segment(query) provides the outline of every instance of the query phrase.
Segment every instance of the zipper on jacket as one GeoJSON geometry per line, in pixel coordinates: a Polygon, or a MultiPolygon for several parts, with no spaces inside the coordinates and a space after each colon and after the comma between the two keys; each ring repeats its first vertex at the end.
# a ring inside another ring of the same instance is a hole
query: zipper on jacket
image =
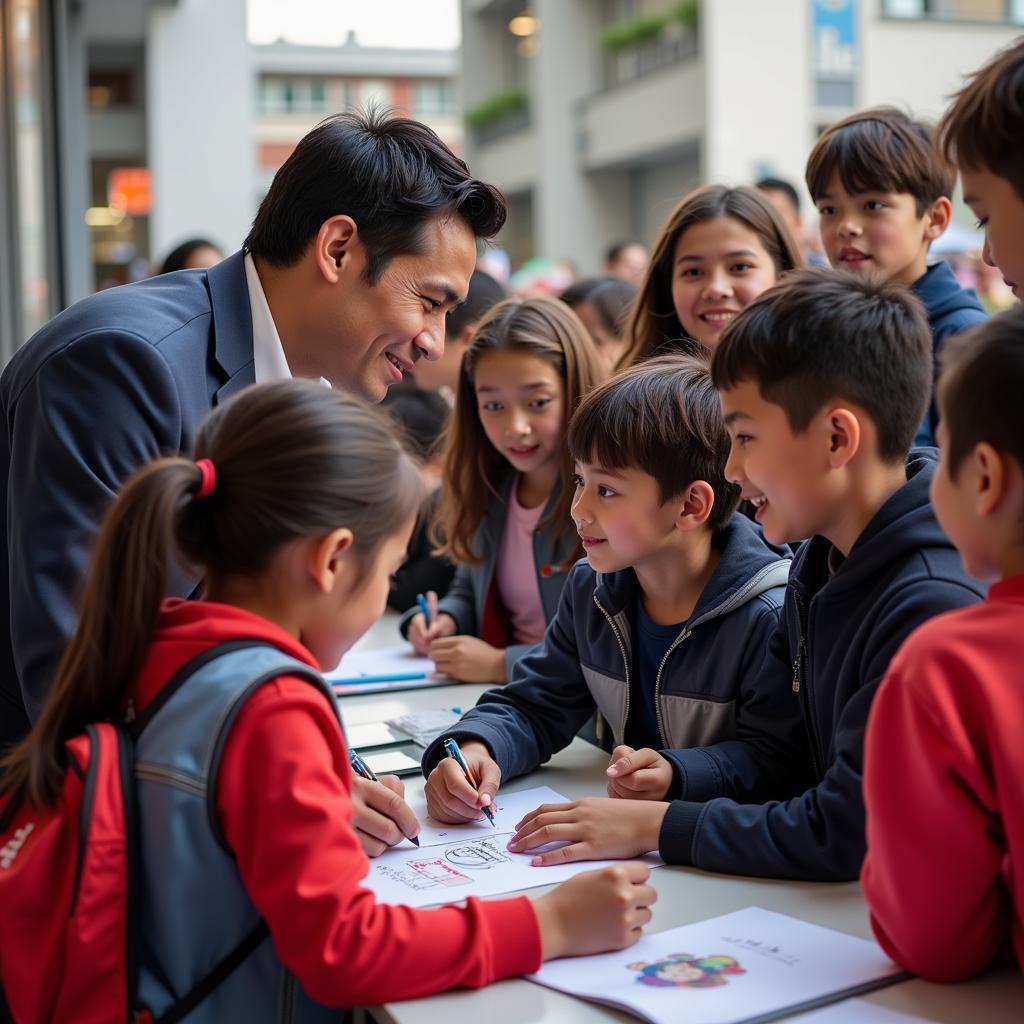
{"type": "MultiPolygon", "coordinates": [[[[624,743],[626,725],[628,721],[631,685],[629,661],[624,643],[619,630],[613,619],[600,602],[595,594],[593,598],[595,604],[607,620],[617,641],[623,661],[626,684],[626,700],[620,741],[624,743]]],[[[613,741],[617,738],[613,735],[613,741]]]]}
{"type": "Polygon", "coordinates": [[[800,704],[808,739],[812,765],[816,778],[822,778],[819,767],[816,734],[811,704],[810,685],[801,686],[801,671],[806,675],[807,667],[807,651],[805,636],[807,623],[802,599],[798,591],[793,589],[794,597],[797,608],[797,614],[799,629],[799,636],[797,658],[794,665],[793,691],[799,695],[800,704]]]}
{"type": "Polygon", "coordinates": [[[664,732],[660,702],[660,689],[663,671],[668,659],[677,647],[690,637],[692,630],[684,629],[668,648],[659,666],[656,676],[654,696],[656,716],[659,738],[663,750],[669,746],[666,736],[664,732]]]}

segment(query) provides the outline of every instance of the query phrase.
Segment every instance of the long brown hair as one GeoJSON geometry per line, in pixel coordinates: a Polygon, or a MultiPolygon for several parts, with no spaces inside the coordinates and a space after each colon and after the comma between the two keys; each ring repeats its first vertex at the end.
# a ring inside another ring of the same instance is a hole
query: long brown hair
{"type": "Polygon", "coordinates": [[[626,332],[629,344],[618,365],[618,369],[623,369],[658,352],[674,349],[707,356],[707,352],[697,340],[688,336],[679,319],[672,297],[672,286],[676,245],[683,232],[694,225],[726,216],[739,220],[756,234],[775,265],[777,276],[804,265],[802,253],[790,230],[768,200],[754,188],[746,186],[732,188],[722,185],[708,185],[691,192],[680,201],[662,228],[632,311],[626,332]]]}
{"type": "Polygon", "coordinates": [[[121,718],[129,687],[139,671],[156,625],[174,564],[201,570],[207,579],[259,576],[285,542],[348,527],[353,533],[353,549],[364,572],[386,540],[415,515],[423,492],[418,473],[382,414],[354,398],[309,381],[290,380],[253,386],[210,414],[201,425],[195,443],[195,456],[213,461],[217,477],[213,493],[199,501],[194,496],[204,476],[195,461],[182,457],[160,458],[132,475],[104,519],[81,600],[79,624],[66,649],[40,716],[32,732],[3,758],[0,792],[9,795],[8,811],[27,800],[39,807],[56,801],[66,767],[65,742],[90,723],[121,718]]]}
{"type": "MultiPolygon", "coordinates": [[[[500,483],[508,471],[508,462],[488,441],[480,421],[474,382],[477,363],[483,353],[499,350],[518,350],[543,358],[554,366],[563,380],[566,424],[580,399],[601,379],[600,365],[590,336],[577,315],[562,302],[545,296],[519,300],[511,299],[495,305],[479,323],[462,361],[455,407],[444,438],[444,472],[438,509],[430,533],[440,552],[463,564],[480,564],[483,553],[474,549],[474,539],[493,500],[501,501],[500,483]]],[[[558,503],[539,525],[539,529],[553,525],[566,532],[571,528],[572,479],[573,464],[565,446],[560,475],[561,489],[558,503]]]]}

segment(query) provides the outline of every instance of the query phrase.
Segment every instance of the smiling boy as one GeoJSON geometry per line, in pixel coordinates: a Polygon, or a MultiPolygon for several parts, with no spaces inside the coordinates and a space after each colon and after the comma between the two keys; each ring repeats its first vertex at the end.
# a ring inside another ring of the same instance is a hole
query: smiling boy
{"type": "Polygon", "coordinates": [[[998,267],[1019,301],[1024,295],[1024,42],[1024,37],[999,53],[970,78],[940,122],[939,137],[942,153],[957,165],[962,179],[965,203],[971,208],[986,235],[983,257],[988,264],[998,267]]]}
{"type": "MultiPolygon", "coordinates": [[[[500,780],[531,771],[567,745],[597,709],[609,726],[620,757],[641,746],[663,750],[669,766],[659,796],[670,794],[675,784],[671,765],[680,749],[732,737],[739,708],[759,697],[746,686],[761,658],[766,639],[777,623],[789,557],[768,545],[748,519],[734,513],[739,492],[723,478],[727,441],[716,394],[704,363],[679,353],[650,360],[610,380],[583,399],[569,426],[569,447],[576,464],[576,490],[571,511],[587,555],[573,567],[542,645],[515,664],[511,684],[485,694],[452,731],[481,784],[479,792],[471,787],[437,740],[423,758],[429,814],[442,821],[472,820],[495,795],[500,780]]],[[[637,810],[637,805],[619,805],[623,817],[637,810]]]]}
{"type": "MultiPolygon", "coordinates": [[[[948,265],[941,261],[928,266],[928,248],[948,228],[952,208],[950,199],[956,179],[953,167],[934,149],[931,128],[892,107],[879,107],[856,113],[834,124],[821,135],[807,160],[806,183],[819,212],[821,239],[831,265],[855,272],[870,272],[911,287],[926,308],[932,335],[935,362],[945,339],[984,320],[985,313],[973,292],[961,288],[948,265]]],[[[933,401],[915,437],[916,445],[934,445],[938,412],[933,401]]]]}
{"type": "MultiPolygon", "coordinates": [[[[797,270],[738,315],[713,357],[712,374],[732,444],[726,474],[755,505],[767,540],[776,543],[808,537],[793,562],[781,619],[746,686],[759,697],[739,706],[735,737],[712,746],[674,752],[672,767],[679,777],[679,800],[633,800],[644,810],[615,814],[622,801],[590,800],[539,809],[518,827],[514,849],[527,850],[557,839],[572,844],[537,857],[537,863],[631,855],[638,847],[658,849],[664,860],[721,872],[813,880],[856,879],[865,851],[861,769],[864,728],[873,696],[897,647],[912,630],[938,613],[977,602],[982,588],[968,577],[928,503],[936,455],[929,449],[907,452],[931,388],[931,347],[926,320],[918,302],[900,286],[835,270],[797,270]]],[[[613,762],[620,795],[630,795],[624,779],[660,767],[650,750],[613,762]]]]}

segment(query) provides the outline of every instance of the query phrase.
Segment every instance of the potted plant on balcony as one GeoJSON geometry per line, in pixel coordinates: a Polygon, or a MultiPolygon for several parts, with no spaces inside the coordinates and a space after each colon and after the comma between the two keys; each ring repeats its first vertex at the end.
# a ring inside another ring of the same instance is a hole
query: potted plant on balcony
{"type": "Polygon", "coordinates": [[[465,118],[468,127],[478,134],[494,133],[500,130],[502,124],[513,124],[520,125],[524,122],[529,110],[529,98],[527,92],[520,88],[501,89],[487,97],[466,111],[465,118]]]}

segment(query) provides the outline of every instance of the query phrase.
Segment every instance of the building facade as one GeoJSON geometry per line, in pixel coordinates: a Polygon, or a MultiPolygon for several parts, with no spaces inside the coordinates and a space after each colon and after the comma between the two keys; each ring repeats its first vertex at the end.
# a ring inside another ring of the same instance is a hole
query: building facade
{"type": "Polygon", "coordinates": [[[937,117],[965,74],[1024,31],[1023,0],[590,0],[532,0],[525,11],[522,0],[462,0],[462,101],[467,117],[466,154],[476,174],[505,186],[513,212],[502,239],[516,264],[532,255],[568,261],[582,274],[597,271],[608,244],[631,237],[650,243],[675,201],[697,184],[709,182],[747,183],[768,175],[786,178],[802,188],[804,160],[822,128],[857,108],[891,102],[920,116],[937,117]]]}

